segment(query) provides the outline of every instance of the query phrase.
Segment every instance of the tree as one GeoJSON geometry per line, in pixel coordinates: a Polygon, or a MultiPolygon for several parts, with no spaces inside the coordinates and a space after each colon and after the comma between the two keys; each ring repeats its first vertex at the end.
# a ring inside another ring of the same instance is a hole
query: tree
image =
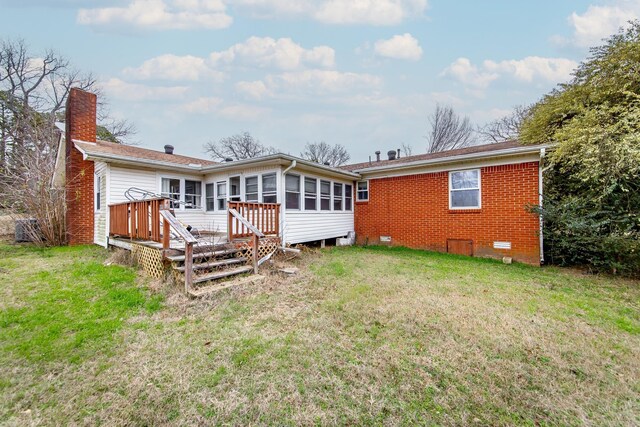
{"type": "Polygon", "coordinates": [[[469,117],[461,117],[449,106],[442,106],[438,104],[433,114],[428,118],[431,125],[431,130],[426,137],[428,142],[427,152],[434,153],[466,147],[472,145],[474,131],[471,123],[469,117]]]}
{"type": "Polygon", "coordinates": [[[406,143],[402,143],[401,146],[401,155],[408,156],[414,155],[413,154],[413,147],[410,145],[406,143]]]}
{"type": "Polygon", "coordinates": [[[216,142],[211,141],[205,144],[204,148],[211,158],[223,161],[228,158],[235,160],[240,160],[252,158],[275,153],[276,151],[274,148],[265,146],[248,132],[245,132],[223,138],[216,142]]]}
{"type": "Polygon", "coordinates": [[[531,110],[531,106],[525,106],[521,105],[516,107],[515,107],[512,113],[488,123],[477,130],[477,132],[481,138],[490,143],[505,142],[503,141],[517,140],[519,137],[522,124],[529,114],[531,110]]]}
{"type": "MultiPolygon", "coordinates": [[[[68,60],[51,50],[35,56],[23,40],[0,40],[0,207],[8,208],[14,213],[24,213],[37,220],[39,232],[45,244],[59,244],[64,241],[64,189],[51,187],[60,132],[55,123],[64,119],[66,102],[71,87],[99,93],[99,86],[91,73],[83,73],[73,68],[68,60]]],[[[109,121],[108,115],[102,107],[99,116],[108,126],[121,123],[115,134],[105,128],[106,132],[121,139],[131,133],[132,127],[125,122],[109,121]]]]}
{"type": "Polygon", "coordinates": [[[334,167],[344,165],[350,160],[350,156],[345,147],[339,144],[331,145],[323,141],[310,143],[305,144],[305,150],[299,155],[308,160],[322,164],[327,164],[334,167]]]}
{"type": "Polygon", "coordinates": [[[535,104],[522,125],[521,140],[526,143],[545,143],[552,142],[558,144],[547,156],[544,208],[541,212],[545,221],[545,245],[552,260],[562,264],[588,264],[594,269],[640,276],[640,74],[637,69],[640,62],[640,22],[634,21],[627,30],[623,30],[607,39],[604,45],[590,49],[589,57],[579,65],[571,82],[560,86],[535,104]]]}

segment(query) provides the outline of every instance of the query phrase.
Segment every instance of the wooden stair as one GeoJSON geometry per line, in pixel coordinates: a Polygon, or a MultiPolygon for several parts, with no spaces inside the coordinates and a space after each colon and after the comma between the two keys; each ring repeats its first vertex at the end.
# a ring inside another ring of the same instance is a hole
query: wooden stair
{"type": "MultiPolygon", "coordinates": [[[[248,264],[251,260],[247,259],[244,255],[243,251],[234,247],[229,244],[222,244],[203,248],[198,252],[193,253],[192,274],[192,286],[190,290],[186,290],[191,297],[198,297],[218,290],[227,288],[226,282],[219,282],[224,279],[254,272],[253,266],[248,264]]],[[[185,265],[186,257],[183,250],[178,250],[178,254],[165,256],[166,259],[171,262],[172,268],[179,279],[184,278],[187,267],[185,265]]]]}

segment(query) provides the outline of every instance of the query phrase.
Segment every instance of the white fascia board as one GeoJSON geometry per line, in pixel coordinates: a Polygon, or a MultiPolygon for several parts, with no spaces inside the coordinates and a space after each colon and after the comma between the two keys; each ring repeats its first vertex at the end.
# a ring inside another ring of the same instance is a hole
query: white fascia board
{"type": "Polygon", "coordinates": [[[541,148],[547,148],[553,145],[537,145],[533,146],[529,146],[512,148],[508,149],[452,156],[433,159],[422,160],[411,162],[388,165],[370,167],[356,170],[365,177],[370,173],[390,171],[399,171],[409,169],[413,169],[428,166],[451,163],[457,163],[469,161],[511,156],[534,153],[539,153],[541,148]]]}

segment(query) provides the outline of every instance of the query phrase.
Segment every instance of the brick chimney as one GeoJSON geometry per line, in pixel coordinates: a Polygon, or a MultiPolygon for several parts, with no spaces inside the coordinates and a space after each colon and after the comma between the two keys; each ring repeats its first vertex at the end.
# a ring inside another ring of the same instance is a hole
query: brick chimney
{"type": "Polygon", "coordinates": [[[96,119],[96,95],[76,88],[72,88],[67,99],[65,127],[65,144],[66,160],[65,169],[66,183],[65,187],[66,195],[66,218],[67,240],[70,245],[85,244],[93,243],[94,237],[94,162],[84,160],[82,154],[74,145],[73,140],[78,140],[95,143],[97,130],[96,119]]]}

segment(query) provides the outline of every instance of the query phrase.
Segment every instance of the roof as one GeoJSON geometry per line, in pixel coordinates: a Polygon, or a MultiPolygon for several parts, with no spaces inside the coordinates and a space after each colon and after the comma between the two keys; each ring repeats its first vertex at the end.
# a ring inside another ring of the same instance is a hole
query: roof
{"type": "Polygon", "coordinates": [[[94,143],[84,141],[74,140],[75,145],[90,156],[103,157],[112,157],[112,156],[167,163],[186,166],[191,165],[197,165],[206,166],[218,164],[216,162],[209,160],[174,154],[168,154],[164,152],[133,146],[98,140],[94,143]]]}
{"type": "Polygon", "coordinates": [[[391,167],[395,165],[401,166],[406,163],[410,163],[419,161],[423,161],[469,155],[473,154],[497,152],[503,150],[522,147],[527,147],[518,141],[508,141],[504,142],[474,146],[435,153],[429,153],[403,157],[393,160],[384,160],[358,163],[349,165],[342,166],[341,168],[350,171],[356,171],[370,168],[386,166],[391,167]]]}
{"type": "Polygon", "coordinates": [[[288,165],[295,161],[298,167],[306,168],[319,169],[327,173],[342,177],[359,178],[358,174],[339,168],[331,167],[286,154],[281,153],[230,162],[216,162],[209,160],[173,154],[168,154],[159,151],[104,141],[90,142],[78,140],[73,140],[75,145],[88,159],[128,164],[134,166],[141,166],[180,169],[192,172],[206,173],[249,166],[259,163],[264,163],[288,165]]]}

